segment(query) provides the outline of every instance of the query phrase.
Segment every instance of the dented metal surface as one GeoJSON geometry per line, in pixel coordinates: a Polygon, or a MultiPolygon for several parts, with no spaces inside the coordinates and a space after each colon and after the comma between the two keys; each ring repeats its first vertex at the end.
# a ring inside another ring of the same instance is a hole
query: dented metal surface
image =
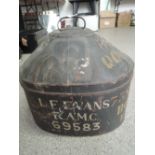
{"type": "Polygon", "coordinates": [[[31,111],[37,124],[43,129],[53,133],[78,136],[83,135],[94,135],[108,132],[118,127],[124,120],[128,94],[134,64],[130,58],[122,53],[102,38],[101,38],[89,29],[72,28],[61,31],[56,31],[50,34],[44,45],[40,46],[23,65],[20,71],[20,81],[25,91],[31,111]]]}

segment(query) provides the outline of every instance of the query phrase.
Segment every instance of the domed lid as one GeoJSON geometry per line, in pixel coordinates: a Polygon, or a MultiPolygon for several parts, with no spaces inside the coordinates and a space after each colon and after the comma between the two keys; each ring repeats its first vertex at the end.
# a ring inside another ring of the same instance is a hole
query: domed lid
{"type": "Polygon", "coordinates": [[[131,59],[127,56],[114,47],[104,39],[100,37],[92,31],[88,29],[74,28],[69,28],[62,31],[58,30],[50,34],[45,42],[36,49],[33,53],[23,65],[20,71],[20,79],[21,83],[25,83],[30,86],[34,85],[36,89],[37,88],[42,88],[46,89],[48,87],[55,88],[50,91],[64,91],[73,91],[65,88],[72,87],[86,86],[88,89],[88,86],[101,86],[106,89],[113,87],[111,86],[119,85],[129,79],[133,70],[133,63],[131,59]],[[54,89],[57,87],[63,88],[65,89],[54,89]]]}

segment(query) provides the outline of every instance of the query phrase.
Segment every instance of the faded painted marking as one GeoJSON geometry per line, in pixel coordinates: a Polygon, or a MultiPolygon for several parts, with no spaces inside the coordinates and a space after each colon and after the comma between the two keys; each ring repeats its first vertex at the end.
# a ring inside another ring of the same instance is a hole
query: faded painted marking
{"type": "Polygon", "coordinates": [[[124,104],[120,104],[119,106],[118,104],[117,111],[117,115],[120,115],[124,110],[124,104]]]}
{"type": "Polygon", "coordinates": [[[102,62],[107,68],[111,69],[117,64],[121,61],[121,58],[119,54],[112,52],[110,52],[110,54],[105,56],[101,58],[102,62]]]}
{"type": "Polygon", "coordinates": [[[38,100],[41,108],[42,106],[43,108],[43,104],[41,99],[39,97],[38,100]]]}
{"type": "Polygon", "coordinates": [[[110,99],[113,100],[114,100],[118,98],[118,96],[114,96],[110,99]]]}
{"type": "Polygon", "coordinates": [[[112,52],[110,54],[113,61],[115,61],[115,63],[119,63],[121,59],[120,60],[120,55],[116,53],[112,52]]]}
{"type": "Polygon", "coordinates": [[[111,56],[106,56],[101,58],[102,62],[106,67],[110,69],[113,68],[114,64],[113,65],[113,60],[109,57],[111,56]]]}

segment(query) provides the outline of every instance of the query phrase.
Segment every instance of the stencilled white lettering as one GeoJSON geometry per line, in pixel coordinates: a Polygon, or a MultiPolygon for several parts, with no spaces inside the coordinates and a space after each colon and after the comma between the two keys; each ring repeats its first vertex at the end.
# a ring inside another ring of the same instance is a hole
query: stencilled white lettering
{"type": "Polygon", "coordinates": [[[49,100],[50,105],[52,109],[55,109],[56,105],[58,102],[57,100],[49,100]]]}
{"type": "MultiPolygon", "coordinates": [[[[51,120],[52,120],[51,125],[52,129],[63,130],[67,131],[72,130],[78,132],[82,131],[84,132],[95,131],[100,130],[101,127],[100,118],[98,111],[105,110],[111,107],[116,109],[116,116],[118,116],[121,122],[123,119],[123,114],[126,107],[127,95],[128,95],[127,91],[123,91],[125,92],[120,92],[120,94],[118,95],[114,95],[110,97],[99,96],[94,100],[87,100],[85,99],[81,100],[77,100],[72,97],[72,100],[66,99],[62,100],[52,99],[46,100],[44,103],[44,100],[40,98],[36,99],[38,100],[38,104],[41,108],[45,108],[49,106],[50,106],[51,110],[48,114],[51,120]]],[[[113,58],[115,59],[114,55],[113,58]]],[[[116,58],[115,63],[117,60],[116,58]]]]}
{"type": "Polygon", "coordinates": [[[91,114],[85,113],[78,113],[80,112],[74,113],[70,112],[66,114],[66,112],[64,115],[64,112],[54,112],[56,111],[50,113],[52,114],[50,115],[53,119],[58,120],[74,121],[97,121],[97,114],[95,113],[89,113],[91,114]]]}
{"type": "Polygon", "coordinates": [[[87,132],[92,131],[96,131],[100,129],[100,122],[86,123],[82,123],[78,122],[74,123],[73,121],[73,123],[65,122],[66,121],[60,122],[56,121],[52,121],[51,126],[52,124],[52,128],[59,130],[65,130],[67,131],[72,130],[76,132],[82,131],[87,132]]]}

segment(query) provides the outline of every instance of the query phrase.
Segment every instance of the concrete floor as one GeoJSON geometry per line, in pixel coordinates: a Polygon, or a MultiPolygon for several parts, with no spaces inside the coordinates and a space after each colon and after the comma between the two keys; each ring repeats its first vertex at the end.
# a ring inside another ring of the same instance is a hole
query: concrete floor
{"type": "MultiPolygon", "coordinates": [[[[26,98],[22,88],[19,88],[20,93],[19,95],[20,99],[19,104],[19,112],[20,118],[19,116],[20,138],[19,140],[20,144],[19,150],[21,155],[134,155],[135,149],[134,141],[135,141],[134,125],[135,121],[135,107],[134,103],[135,99],[134,92],[134,76],[131,83],[131,84],[126,113],[126,117],[124,123],[118,128],[112,132],[103,135],[90,137],[71,137],[55,135],[42,130],[36,125],[30,112],[26,98]]],[[[134,28],[119,28],[107,29],[96,33],[102,36],[106,38],[106,39],[128,55],[134,60],[134,42],[135,44],[134,37],[134,28]]],[[[20,66],[25,60],[29,55],[24,55],[20,61],[20,66]]]]}

